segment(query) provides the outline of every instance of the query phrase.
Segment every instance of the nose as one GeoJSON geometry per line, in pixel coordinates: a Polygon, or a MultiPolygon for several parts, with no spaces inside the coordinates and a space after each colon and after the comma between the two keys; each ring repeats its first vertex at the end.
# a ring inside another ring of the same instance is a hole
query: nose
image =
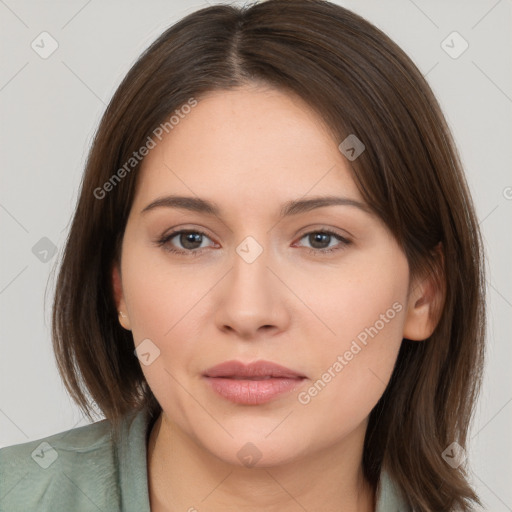
{"type": "Polygon", "coordinates": [[[233,266],[218,288],[215,300],[217,326],[221,331],[235,333],[239,338],[248,339],[254,339],[260,336],[265,337],[276,334],[286,329],[290,321],[289,292],[272,267],[268,251],[264,250],[254,261],[249,262],[236,252],[233,258],[233,266]]]}

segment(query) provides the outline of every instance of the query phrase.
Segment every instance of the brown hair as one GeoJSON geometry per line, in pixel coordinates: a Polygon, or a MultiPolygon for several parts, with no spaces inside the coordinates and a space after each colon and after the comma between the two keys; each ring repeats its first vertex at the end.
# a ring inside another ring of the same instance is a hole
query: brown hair
{"type": "Polygon", "coordinates": [[[418,511],[469,510],[472,502],[481,503],[468,482],[464,464],[455,470],[443,460],[442,453],[453,441],[465,448],[467,433],[480,387],[484,355],[485,314],[484,303],[484,264],[481,236],[457,150],[436,98],[419,70],[405,53],[380,30],[351,11],[323,0],[270,0],[243,7],[216,5],[196,11],[169,28],[140,56],[116,91],[100,123],[90,151],[76,209],[59,272],[53,308],[52,335],[57,364],[65,384],[72,397],[91,421],[88,393],[116,429],[124,415],[147,407],[154,418],[161,409],[144,377],[134,350],[132,334],[120,327],[111,282],[113,264],[119,261],[124,230],[133,199],[139,162],[131,170],[125,165],[164,121],[181,106],[209,92],[260,83],[299,95],[321,116],[339,143],[352,133],[365,144],[365,151],[351,163],[353,176],[365,200],[391,230],[407,256],[412,277],[434,275],[446,293],[434,334],[422,342],[403,340],[391,380],[376,407],[371,412],[364,445],[363,466],[367,480],[375,489],[383,467],[401,490],[407,502],[418,511]],[[435,255],[442,248],[443,266],[435,255]]]}

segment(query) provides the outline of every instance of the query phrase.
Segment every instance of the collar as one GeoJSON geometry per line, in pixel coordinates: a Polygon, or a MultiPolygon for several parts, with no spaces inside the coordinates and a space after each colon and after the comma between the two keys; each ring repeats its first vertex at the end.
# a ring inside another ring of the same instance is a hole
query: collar
{"type": "MultiPolygon", "coordinates": [[[[128,512],[150,512],[150,506],[148,486],[147,455],[147,449],[149,434],[156,418],[151,418],[146,408],[126,417],[122,423],[119,443],[116,450],[119,474],[119,486],[121,494],[121,510],[128,512]]],[[[375,512],[407,512],[411,510],[406,504],[398,488],[383,468],[381,472],[376,497],[376,507],[375,512]]]]}

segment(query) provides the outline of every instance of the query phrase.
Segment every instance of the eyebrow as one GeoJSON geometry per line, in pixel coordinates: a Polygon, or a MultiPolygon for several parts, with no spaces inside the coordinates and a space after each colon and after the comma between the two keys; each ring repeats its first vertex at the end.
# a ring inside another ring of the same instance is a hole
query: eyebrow
{"type": "MultiPolygon", "coordinates": [[[[293,200],[288,201],[283,204],[280,211],[280,218],[301,214],[318,208],[337,205],[350,206],[357,208],[369,214],[372,213],[369,207],[365,204],[359,201],[345,197],[331,196],[318,196],[305,199],[293,200]]],[[[211,201],[196,197],[173,195],[158,198],[146,206],[140,213],[143,214],[160,207],[182,209],[194,212],[217,216],[221,217],[221,209],[217,204],[211,201]]]]}

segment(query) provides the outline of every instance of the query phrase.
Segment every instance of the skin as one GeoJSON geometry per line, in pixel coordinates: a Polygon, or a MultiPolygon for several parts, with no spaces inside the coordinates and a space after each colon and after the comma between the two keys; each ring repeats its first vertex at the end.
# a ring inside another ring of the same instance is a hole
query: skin
{"type": "Polygon", "coordinates": [[[151,432],[148,450],[148,476],[152,511],[262,511],[374,511],[376,498],[362,474],[363,441],[369,415],[389,381],[403,337],[420,341],[430,336],[436,324],[428,317],[435,294],[430,282],[410,279],[408,261],[389,230],[377,216],[350,205],[327,206],[281,219],[278,212],[285,201],[335,194],[364,203],[351,175],[350,164],[318,116],[298,98],[271,88],[248,86],[234,90],[213,92],[204,97],[145,158],[124,236],[120,268],[115,266],[112,277],[122,326],[132,331],[135,347],[148,337],[161,353],[151,364],[140,366],[163,411],[151,432]],[[232,404],[212,391],[200,376],[207,368],[232,358],[248,362],[265,358],[307,375],[300,388],[261,405],[232,404]],[[403,307],[308,404],[299,403],[298,392],[309,389],[365,329],[373,325],[395,302],[403,307]],[[170,193],[213,200],[222,209],[219,216],[166,207],[140,212],[153,201],[170,193]],[[161,247],[154,243],[173,228],[206,231],[195,246],[178,235],[161,247]],[[235,250],[248,235],[252,236],[264,250],[250,265],[235,250]],[[246,467],[236,454],[249,441],[262,453],[255,467],[246,467]],[[352,242],[347,245],[334,236],[315,243],[314,234],[328,228],[352,242]],[[203,250],[197,257],[170,253],[165,247],[189,252],[203,250]],[[322,255],[320,248],[339,247],[338,251],[322,255]]]}

